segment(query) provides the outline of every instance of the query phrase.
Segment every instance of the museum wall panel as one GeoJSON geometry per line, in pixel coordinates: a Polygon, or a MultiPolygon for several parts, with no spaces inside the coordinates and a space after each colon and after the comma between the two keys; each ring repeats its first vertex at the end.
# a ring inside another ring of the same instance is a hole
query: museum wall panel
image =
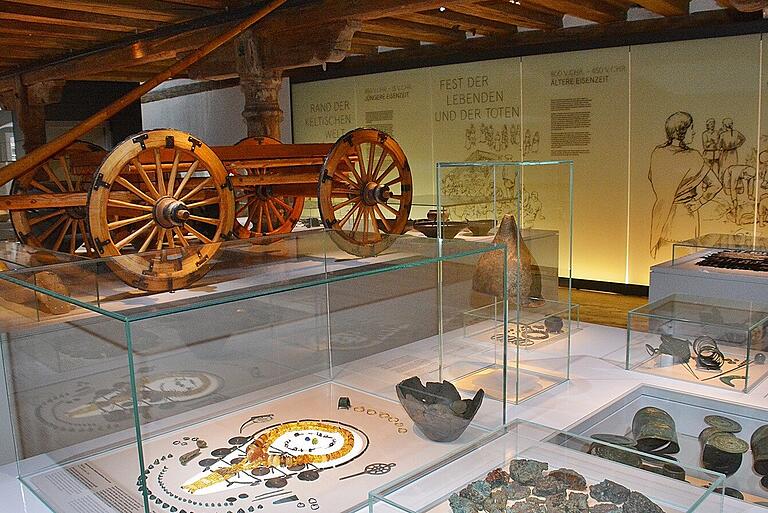
{"type": "MultiPolygon", "coordinates": [[[[333,141],[347,128],[373,124],[395,135],[411,160],[416,197],[434,194],[434,163],[449,161],[573,159],[575,163],[573,278],[647,285],[650,265],[671,259],[670,241],[710,232],[768,234],[768,181],[758,172],[757,155],[768,164],[768,155],[758,148],[768,139],[768,131],[763,127],[763,142],[758,141],[761,73],[761,35],[749,35],[512,58],[295,84],[291,87],[295,142],[333,141]],[[367,92],[377,91],[385,96],[362,108],[367,92]],[[370,113],[391,112],[385,122],[370,119],[370,113]],[[667,146],[667,131],[674,135],[667,146]],[[345,114],[349,123],[338,121],[345,114]],[[686,147],[678,150],[680,139],[686,147]]],[[[545,213],[536,227],[547,229],[545,213]]]]}

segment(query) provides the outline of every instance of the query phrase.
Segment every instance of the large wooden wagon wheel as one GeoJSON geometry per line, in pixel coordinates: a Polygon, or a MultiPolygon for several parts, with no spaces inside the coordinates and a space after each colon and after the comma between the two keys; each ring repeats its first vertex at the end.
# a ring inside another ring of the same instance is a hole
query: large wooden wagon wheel
{"type": "Polygon", "coordinates": [[[330,235],[341,249],[359,256],[371,256],[383,251],[395,240],[388,235],[403,233],[409,216],[412,199],[412,176],[405,154],[395,140],[383,132],[373,129],[356,129],[341,137],[328,154],[321,171],[318,192],[320,214],[325,226],[332,229],[330,235]]]}
{"type": "MultiPolygon", "coordinates": [[[[275,193],[270,185],[236,188],[235,199],[236,204],[234,234],[239,238],[243,238],[290,233],[300,218],[303,209],[305,197],[301,196],[291,196],[275,193]]],[[[244,175],[263,176],[274,176],[280,174],[280,169],[273,169],[253,167],[235,169],[235,173],[244,175]]],[[[244,146],[282,144],[278,140],[268,137],[249,137],[238,142],[236,146],[240,147],[244,146]]]]}
{"type": "Polygon", "coordinates": [[[156,250],[152,253],[127,256],[110,260],[108,265],[122,280],[143,290],[158,291],[173,290],[187,286],[205,274],[223,239],[231,234],[234,217],[234,196],[223,164],[208,146],[186,133],[174,130],[155,130],[142,133],[121,143],[106,158],[98,170],[88,197],[88,221],[93,244],[100,256],[118,256],[136,249],[141,253],[156,250]]]}
{"type": "MultiPolygon", "coordinates": [[[[11,211],[10,218],[18,239],[23,243],[35,247],[73,254],[79,253],[96,256],[87,236],[86,210],[84,206],[70,206],[68,207],[50,207],[11,211]]],[[[105,151],[98,146],[84,141],[77,141],[63,151],[36,168],[13,181],[11,187],[11,195],[28,195],[32,198],[38,194],[51,194],[84,193],[88,191],[93,174],[93,168],[87,169],[79,168],[74,165],[79,154],[105,151]]]]}

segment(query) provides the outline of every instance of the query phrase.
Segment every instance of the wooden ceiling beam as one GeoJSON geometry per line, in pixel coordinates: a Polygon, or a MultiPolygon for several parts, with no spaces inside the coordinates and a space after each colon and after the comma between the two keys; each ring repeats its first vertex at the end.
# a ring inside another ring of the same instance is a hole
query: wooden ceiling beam
{"type": "Polygon", "coordinates": [[[526,0],[530,3],[587,20],[599,23],[607,23],[626,20],[626,15],[627,9],[606,1],[598,0],[526,0]]]}
{"type": "Polygon", "coordinates": [[[420,46],[420,42],[417,40],[383,34],[370,33],[362,31],[354,34],[353,39],[353,45],[358,44],[377,46],[382,46],[392,48],[414,48],[420,46]]]}
{"type": "Polygon", "coordinates": [[[636,3],[648,10],[664,16],[670,16],[687,15],[689,12],[690,0],[636,0],[636,3]]]}
{"type": "Polygon", "coordinates": [[[350,50],[350,54],[365,55],[373,55],[378,54],[378,46],[357,43],[353,40],[350,50]]]}
{"type": "Polygon", "coordinates": [[[229,7],[229,3],[225,0],[162,0],[164,3],[173,4],[217,10],[222,10],[229,7]]]}
{"type": "MultiPolygon", "coordinates": [[[[56,0],[55,7],[66,10],[125,17],[127,18],[167,23],[177,22],[211,13],[210,10],[192,7],[171,5],[160,0],[110,0],[106,3],[102,0],[56,0]]],[[[51,0],[7,0],[8,2],[48,8],[52,5],[51,0]]]]}
{"type": "Polygon", "coordinates": [[[454,6],[450,9],[462,13],[492,20],[499,22],[538,29],[550,29],[562,27],[562,16],[550,14],[507,2],[495,0],[454,6]]]}
{"type": "Polygon", "coordinates": [[[39,23],[22,23],[14,21],[0,19],[0,34],[12,34],[31,37],[36,37],[37,34],[43,34],[53,37],[60,37],[77,40],[86,41],[97,41],[102,42],[119,38],[121,34],[115,32],[71,27],[39,23]]]}
{"type": "Polygon", "coordinates": [[[19,35],[9,35],[0,33],[0,47],[12,46],[31,47],[47,49],[57,49],[61,53],[62,49],[77,50],[81,50],[87,48],[88,44],[87,42],[69,39],[65,39],[56,37],[46,37],[43,35],[38,35],[26,37],[19,35]]]}
{"type": "Polygon", "coordinates": [[[378,33],[398,37],[405,37],[411,39],[428,42],[442,44],[454,43],[465,39],[466,35],[463,31],[457,30],[392,18],[382,18],[364,22],[363,27],[366,32],[378,33]]]}
{"type": "Polygon", "coordinates": [[[5,0],[0,0],[0,19],[23,22],[42,23],[89,29],[96,29],[119,32],[128,32],[152,30],[160,25],[156,22],[136,19],[130,20],[123,17],[103,14],[95,16],[91,13],[73,11],[52,7],[41,8],[37,6],[15,3],[5,0]]]}
{"type": "Polygon", "coordinates": [[[450,10],[440,11],[436,9],[415,13],[402,15],[397,18],[405,20],[460,30],[467,32],[488,36],[509,34],[517,31],[517,25],[505,23],[470,15],[450,10]]]}

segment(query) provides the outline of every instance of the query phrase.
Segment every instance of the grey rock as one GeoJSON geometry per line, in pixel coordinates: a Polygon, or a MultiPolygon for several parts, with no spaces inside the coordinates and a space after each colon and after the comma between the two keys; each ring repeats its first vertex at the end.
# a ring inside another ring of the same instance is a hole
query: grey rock
{"type": "Polygon", "coordinates": [[[586,479],[579,473],[571,469],[562,468],[551,471],[548,475],[565,483],[568,489],[579,491],[586,491],[587,489],[586,479]]]}
{"type": "Polygon", "coordinates": [[[511,478],[521,484],[533,485],[536,481],[542,477],[544,471],[548,469],[548,464],[534,460],[521,459],[517,459],[510,462],[509,473],[511,478]]]}
{"type": "Polygon", "coordinates": [[[506,507],[508,499],[508,495],[504,488],[494,488],[491,492],[489,497],[485,500],[483,504],[483,508],[489,513],[495,510],[503,511],[506,507]]]}
{"type": "Polygon", "coordinates": [[[589,508],[589,513],[622,513],[622,509],[621,506],[611,503],[601,503],[594,505],[589,508]]]}
{"type": "Polygon", "coordinates": [[[470,500],[464,497],[462,497],[454,493],[450,496],[449,500],[449,504],[451,508],[453,513],[479,513],[479,511],[474,503],[470,500]]]}
{"type": "Polygon", "coordinates": [[[562,493],[567,490],[567,484],[564,482],[554,477],[548,476],[543,476],[535,482],[533,493],[541,497],[546,497],[562,493]]]}
{"type": "Polygon", "coordinates": [[[519,502],[507,507],[506,513],[545,513],[545,507],[542,505],[536,505],[526,502],[519,502]]]}
{"type": "Polygon", "coordinates": [[[588,512],[588,495],[585,493],[581,493],[571,492],[569,494],[567,504],[568,504],[567,513],[573,513],[588,512]]]}
{"type": "Polygon", "coordinates": [[[409,416],[429,440],[441,442],[449,442],[458,439],[469,425],[482,404],[484,393],[483,389],[478,390],[473,399],[462,399],[458,391],[454,385],[446,381],[440,382],[427,382],[425,387],[418,377],[414,376],[403,381],[396,385],[396,390],[399,401],[409,416]]]}
{"type": "Polygon", "coordinates": [[[469,485],[459,492],[459,496],[466,498],[479,505],[482,505],[486,499],[490,496],[491,491],[491,487],[485,480],[480,480],[470,483],[469,485]]]}
{"type": "Polygon", "coordinates": [[[664,513],[662,509],[652,501],[642,494],[638,492],[632,491],[623,506],[623,513],[664,513]]]}
{"type": "Polygon", "coordinates": [[[520,484],[515,481],[511,481],[505,488],[509,497],[509,500],[518,500],[523,499],[531,495],[531,490],[530,486],[520,484]]]}
{"type": "Polygon", "coordinates": [[[590,486],[590,496],[599,502],[612,502],[618,504],[622,504],[629,498],[630,490],[619,484],[609,480],[605,480],[597,484],[590,486]]]}

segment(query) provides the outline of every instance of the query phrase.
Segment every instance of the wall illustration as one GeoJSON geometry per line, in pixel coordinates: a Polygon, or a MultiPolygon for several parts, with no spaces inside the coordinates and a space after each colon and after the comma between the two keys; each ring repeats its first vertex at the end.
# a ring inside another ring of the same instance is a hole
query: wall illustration
{"type": "Polygon", "coordinates": [[[629,282],[647,283],[649,266],[672,259],[672,243],[711,233],[752,234],[755,226],[758,140],[757,93],[759,70],[760,35],[735,37],[632,47],[632,98],[629,259],[629,282]],[[724,81],[721,71],[727,67],[741,70],[724,81]]]}
{"type": "MultiPolygon", "coordinates": [[[[768,102],[762,108],[765,118],[760,141],[758,134],[761,35],[748,35],[532,56],[427,68],[306,84],[294,85],[294,116],[307,110],[308,98],[347,97],[351,82],[357,83],[357,122],[391,126],[403,145],[423,163],[431,153],[431,165],[420,165],[414,172],[419,187],[415,196],[434,195],[434,164],[438,162],[517,160],[574,160],[573,277],[621,283],[648,284],[650,266],[671,259],[671,242],[709,233],[768,235],[768,102]],[[387,94],[400,81],[421,73],[424,80],[407,79],[409,97],[420,99],[407,107],[414,115],[400,118],[388,112],[399,102],[383,101],[373,109],[360,109],[361,87],[387,94]],[[723,69],[739,70],[726,78],[723,69]]],[[[562,231],[567,228],[565,173],[559,170],[556,177],[531,173],[522,180],[522,227],[562,231]]],[[[476,168],[471,176],[448,175],[441,184],[451,195],[480,205],[463,205],[450,213],[453,220],[491,218],[491,168],[476,168]]],[[[514,210],[515,180],[513,170],[503,170],[497,210],[514,210]]],[[[306,132],[296,141],[311,142],[306,132]]]]}

